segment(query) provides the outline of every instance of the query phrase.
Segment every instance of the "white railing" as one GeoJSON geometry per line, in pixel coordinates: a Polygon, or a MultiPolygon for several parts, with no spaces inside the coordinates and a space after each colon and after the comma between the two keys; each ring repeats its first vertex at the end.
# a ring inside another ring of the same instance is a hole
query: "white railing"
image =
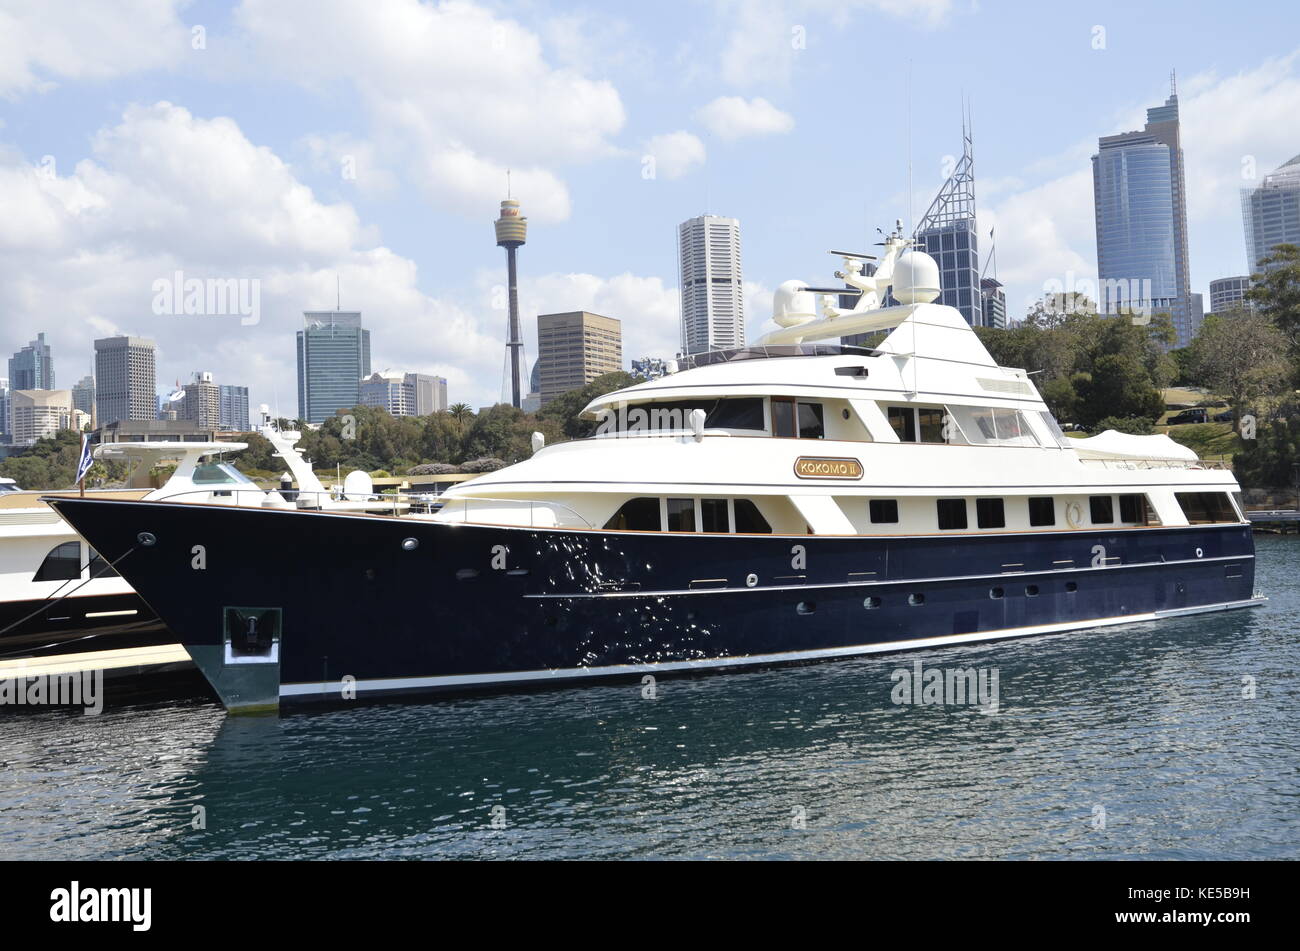
{"type": "Polygon", "coordinates": [[[1085,464],[1108,469],[1138,470],[1149,469],[1202,469],[1231,471],[1231,465],[1225,461],[1219,460],[1173,460],[1153,459],[1149,460],[1137,459],[1107,459],[1083,458],[1079,460],[1085,464]]]}

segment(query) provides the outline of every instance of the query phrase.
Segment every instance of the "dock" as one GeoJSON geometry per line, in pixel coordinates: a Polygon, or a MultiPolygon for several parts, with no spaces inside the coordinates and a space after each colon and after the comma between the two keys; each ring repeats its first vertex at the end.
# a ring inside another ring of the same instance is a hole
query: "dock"
{"type": "Polygon", "coordinates": [[[1272,532],[1282,534],[1287,534],[1293,530],[1300,533],[1300,510],[1288,510],[1277,509],[1273,510],[1257,510],[1245,512],[1253,527],[1254,531],[1272,532]]]}

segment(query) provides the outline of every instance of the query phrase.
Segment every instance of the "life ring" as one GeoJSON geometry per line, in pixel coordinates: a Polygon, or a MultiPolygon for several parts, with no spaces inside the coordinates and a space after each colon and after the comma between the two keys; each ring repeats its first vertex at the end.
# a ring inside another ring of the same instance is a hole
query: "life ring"
{"type": "Polygon", "coordinates": [[[1069,526],[1074,529],[1081,528],[1082,514],[1081,506],[1076,502],[1071,502],[1066,505],[1065,510],[1065,515],[1069,526]]]}

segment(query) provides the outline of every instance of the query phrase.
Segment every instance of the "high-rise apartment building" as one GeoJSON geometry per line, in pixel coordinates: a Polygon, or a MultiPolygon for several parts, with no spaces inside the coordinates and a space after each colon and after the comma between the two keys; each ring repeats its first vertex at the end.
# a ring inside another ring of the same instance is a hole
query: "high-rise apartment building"
{"type": "MultiPolygon", "coordinates": [[[[744,346],[745,324],[739,223],[737,219],[706,214],[683,222],[679,227],[679,257],[682,313],[681,334],[682,352],[687,355],[744,346]]],[[[543,389],[543,403],[548,398],[543,389]]]]}
{"type": "Polygon", "coordinates": [[[1149,108],[1144,129],[1099,138],[1098,153],[1092,157],[1099,282],[1098,307],[1104,313],[1170,313],[1177,335],[1176,348],[1188,345],[1199,327],[1190,288],[1184,169],[1177,96],[1173,91],[1163,106],[1149,108]]]}
{"type": "Polygon", "coordinates": [[[619,320],[583,311],[542,315],[538,316],[538,382],[542,405],[564,392],[581,387],[604,374],[622,369],[621,324],[619,320]]]}
{"type": "Polygon", "coordinates": [[[115,336],[94,341],[96,390],[95,395],[96,423],[101,428],[115,421],[130,420],[154,420],[157,414],[156,371],[155,342],[146,338],[127,336],[115,336]]]}
{"type": "Polygon", "coordinates": [[[982,326],[1004,329],[1007,327],[1006,299],[1002,283],[994,278],[981,278],[980,283],[980,288],[982,303],[982,326]]]}
{"type": "Polygon", "coordinates": [[[1253,273],[1269,269],[1261,263],[1277,244],[1300,244],[1300,154],[1266,176],[1260,186],[1242,191],[1242,209],[1245,228],[1248,270],[1253,273]]]}
{"type": "Polygon", "coordinates": [[[227,431],[246,432],[250,430],[248,388],[244,386],[219,385],[219,421],[220,429],[227,431]]]}
{"type": "Polygon", "coordinates": [[[298,411],[300,419],[313,423],[322,423],[340,409],[346,409],[360,404],[360,380],[370,375],[370,333],[361,326],[361,312],[326,311],[322,312],[304,312],[304,329],[297,331],[298,411]]]}

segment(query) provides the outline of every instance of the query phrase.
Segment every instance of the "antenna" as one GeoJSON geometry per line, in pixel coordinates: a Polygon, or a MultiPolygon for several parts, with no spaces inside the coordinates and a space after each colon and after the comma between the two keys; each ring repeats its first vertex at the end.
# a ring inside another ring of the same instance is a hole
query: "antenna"
{"type": "Polygon", "coordinates": [[[336,272],[336,312],[341,312],[341,280],[338,274],[336,272]]]}
{"type": "Polygon", "coordinates": [[[509,168],[506,170],[507,178],[507,193],[508,199],[512,198],[511,183],[511,171],[509,168]]]}
{"type": "Polygon", "coordinates": [[[1171,68],[1171,95],[1176,97],[1177,93],[1176,84],[1176,70],[1171,68]]]}

